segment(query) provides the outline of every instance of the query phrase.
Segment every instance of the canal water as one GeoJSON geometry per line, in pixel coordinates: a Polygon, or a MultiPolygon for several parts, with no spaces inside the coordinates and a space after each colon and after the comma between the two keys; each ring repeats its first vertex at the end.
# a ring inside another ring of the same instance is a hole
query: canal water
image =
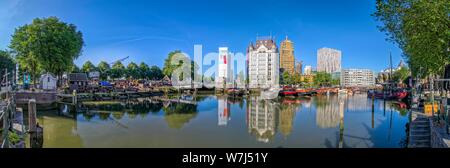
{"type": "Polygon", "coordinates": [[[351,96],[322,96],[306,98],[279,98],[275,100],[263,100],[258,97],[243,97],[238,98],[215,96],[204,96],[192,98],[195,104],[156,102],[147,98],[118,102],[113,101],[97,102],[86,102],[80,107],[75,108],[61,104],[58,110],[48,111],[38,110],[38,120],[44,128],[44,147],[87,147],[91,148],[116,147],[193,147],[197,148],[216,147],[246,147],[318,148],[400,148],[406,146],[408,115],[407,110],[398,108],[394,103],[368,99],[364,93],[351,96]]]}

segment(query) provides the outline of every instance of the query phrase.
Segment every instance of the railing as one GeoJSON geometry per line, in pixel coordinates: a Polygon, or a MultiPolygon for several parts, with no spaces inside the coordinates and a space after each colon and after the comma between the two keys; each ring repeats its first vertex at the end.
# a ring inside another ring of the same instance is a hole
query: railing
{"type": "Polygon", "coordinates": [[[9,104],[5,105],[7,106],[1,106],[1,112],[0,110],[1,115],[0,116],[0,120],[3,121],[2,134],[1,144],[0,148],[8,148],[9,146],[9,132],[11,124],[11,111],[12,110],[8,109],[9,104]]]}

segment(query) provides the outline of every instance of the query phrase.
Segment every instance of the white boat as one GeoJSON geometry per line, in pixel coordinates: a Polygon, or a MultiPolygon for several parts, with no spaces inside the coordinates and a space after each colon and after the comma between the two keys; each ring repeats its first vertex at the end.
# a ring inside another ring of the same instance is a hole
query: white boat
{"type": "Polygon", "coordinates": [[[266,100],[270,99],[274,99],[278,97],[279,93],[281,90],[281,88],[277,87],[271,87],[273,88],[265,89],[261,90],[260,98],[262,99],[266,99],[266,100]]]}
{"type": "Polygon", "coordinates": [[[338,93],[341,94],[347,94],[348,93],[347,89],[339,89],[338,93]]]}

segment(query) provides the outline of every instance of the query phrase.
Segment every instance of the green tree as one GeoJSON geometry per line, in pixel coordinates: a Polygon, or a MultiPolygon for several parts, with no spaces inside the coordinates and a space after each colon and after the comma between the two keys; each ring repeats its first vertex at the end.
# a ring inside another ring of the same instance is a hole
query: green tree
{"type": "Polygon", "coordinates": [[[386,32],[390,41],[397,43],[402,50],[405,57],[409,64],[413,76],[419,76],[424,77],[432,75],[442,75],[444,72],[444,67],[449,64],[450,60],[449,54],[450,34],[450,20],[449,16],[450,10],[450,0],[377,0],[376,12],[373,14],[383,25],[379,27],[381,31],[386,32]]]}
{"type": "Polygon", "coordinates": [[[317,72],[314,77],[313,81],[315,86],[321,87],[325,86],[329,86],[331,84],[331,80],[332,80],[331,74],[324,72],[317,72]]]}
{"type": "Polygon", "coordinates": [[[281,78],[282,84],[288,85],[293,84],[293,82],[291,78],[291,75],[286,71],[284,71],[281,78]]]}
{"type": "Polygon", "coordinates": [[[127,65],[126,74],[128,78],[136,79],[139,79],[140,75],[139,70],[139,68],[137,64],[133,62],[131,62],[127,65]]]}
{"type": "Polygon", "coordinates": [[[146,63],[142,62],[141,62],[139,66],[139,75],[141,79],[149,79],[150,77],[149,78],[150,74],[150,69],[148,65],[146,63]]]}
{"type": "Polygon", "coordinates": [[[153,65],[150,69],[150,78],[154,80],[161,80],[164,76],[162,71],[159,67],[154,65],[154,67],[153,65]]]}
{"type": "Polygon", "coordinates": [[[179,61],[179,64],[174,65],[172,64],[172,60],[173,60],[175,55],[179,54],[183,54],[182,53],[180,50],[177,50],[170,52],[164,62],[163,70],[163,74],[168,76],[171,77],[174,70],[181,66],[182,66],[182,61],[179,61]]]}
{"type": "Polygon", "coordinates": [[[111,77],[114,79],[116,79],[124,77],[126,72],[125,66],[120,62],[117,62],[112,66],[111,71],[111,77]]]}
{"type": "Polygon", "coordinates": [[[75,64],[74,63],[71,67],[71,68],[70,72],[73,73],[81,73],[81,69],[75,64]]]}
{"type": "Polygon", "coordinates": [[[77,30],[75,25],[62,22],[57,17],[50,17],[48,18],[37,18],[32,21],[32,23],[17,28],[12,36],[10,47],[17,55],[16,57],[21,67],[31,74],[32,78],[35,84],[37,76],[42,70],[56,74],[60,78],[65,71],[70,71],[74,60],[81,54],[84,43],[81,32],[77,30]]]}
{"type": "Polygon", "coordinates": [[[96,69],[95,65],[90,62],[91,61],[86,61],[83,65],[81,70],[83,73],[87,73],[91,72],[96,71],[96,69]]]}
{"type": "Polygon", "coordinates": [[[393,76],[393,80],[396,82],[400,82],[401,83],[408,78],[408,77],[410,73],[408,68],[406,67],[401,67],[400,69],[394,72],[392,76],[393,76]]]}
{"type": "Polygon", "coordinates": [[[104,61],[101,61],[98,65],[97,67],[100,73],[100,79],[103,80],[107,80],[108,78],[108,76],[110,76],[111,69],[109,64],[104,61]]]}
{"type": "Polygon", "coordinates": [[[11,55],[11,53],[6,51],[0,50],[0,71],[2,74],[3,75],[6,68],[8,71],[9,72],[13,72],[11,71],[15,70],[15,62],[11,55]]]}

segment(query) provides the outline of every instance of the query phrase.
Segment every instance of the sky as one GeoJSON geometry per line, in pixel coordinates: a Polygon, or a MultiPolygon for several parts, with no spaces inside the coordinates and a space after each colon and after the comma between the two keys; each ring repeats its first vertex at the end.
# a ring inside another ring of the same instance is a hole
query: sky
{"type": "Polygon", "coordinates": [[[78,30],[82,32],[85,43],[82,54],[75,62],[80,67],[87,59],[96,64],[102,61],[112,62],[127,56],[126,64],[132,61],[139,63],[144,62],[150,65],[162,66],[169,52],[179,49],[193,57],[195,44],[203,45],[203,54],[211,52],[218,52],[218,47],[227,47],[233,52],[245,53],[247,47],[251,42],[255,42],[257,36],[273,36],[278,44],[287,37],[294,42],[296,59],[303,61],[303,65],[311,65],[316,68],[317,50],[323,47],[334,48],[342,51],[342,68],[368,68],[377,72],[389,66],[389,52],[392,52],[393,64],[396,65],[402,58],[401,50],[394,44],[386,40],[386,35],[378,30],[377,25],[381,25],[371,15],[375,10],[375,0],[236,0],[133,0],[0,0],[0,50],[7,49],[15,28],[32,22],[34,18],[56,16],[65,22],[75,24],[78,30]]]}

